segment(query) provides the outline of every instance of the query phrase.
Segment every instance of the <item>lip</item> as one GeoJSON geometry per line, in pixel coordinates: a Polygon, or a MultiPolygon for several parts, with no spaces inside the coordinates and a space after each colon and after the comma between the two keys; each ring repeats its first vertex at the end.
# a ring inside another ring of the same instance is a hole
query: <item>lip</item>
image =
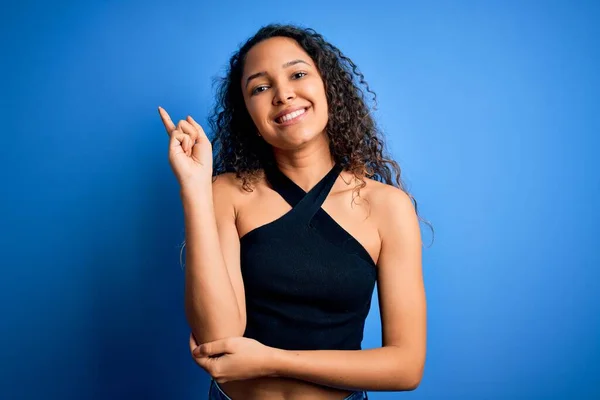
{"type": "MultiPolygon", "coordinates": [[[[292,107],[288,108],[277,114],[273,117],[273,119],[277,124],[281,125],[285,125],[287,123],[278,123],[276,120],[285,115],[299,110],[303,110],[303,109],[307,111],[309,107],[307,106],[305,107],[292,107]]],[[[303,116],[304,114],[300,115],[302,116],[297,117],[292,120],[287,122],[291,122],[303,116]]]]}

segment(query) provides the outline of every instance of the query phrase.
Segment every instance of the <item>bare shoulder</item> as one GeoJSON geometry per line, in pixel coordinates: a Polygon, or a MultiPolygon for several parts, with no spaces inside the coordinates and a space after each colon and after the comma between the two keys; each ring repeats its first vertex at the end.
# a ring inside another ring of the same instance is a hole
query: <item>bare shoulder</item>
{"type": "Polygon", "coordinates": [[[391,212],[410,213],[414,213],[414,206],[410,197],[406,192],[399,188],[392,185],[381,182],[368,178],[364,178],[366,186],[362,188],[360,196],[367,201],[373,207],[374,211],[381,211],[386,213],[391,212]]]}
{"type": "Polygon", "coordinates": [[[231,190],[242,187],[241,180],[237,178],[235,173],[231,172],[225,172],[227,173],[222,173],[213,177],[213,188],[216,188],[218,190],[231,190]]]}
{"type": "Polygon", "coordinates": [[[386,230],[399,224],[406,224],[413,225],[417,218],[415,208],[410,196],[404,191],[398,187],[371,179],[365,178],[366,186],[361,191],[361,197],[367,201],[370,207],[372,217],[375,219],[382,234],[386,230]]]}
{"type": "Polygon", "coordinates": [[[213,196],[216,201],[223,202],[237,206],[241,205],[250,200],[253,196],[254,191],[249,191],[244,188],[243,185],[242,179],[238,178],[234,172],[225,172],[214,177],[212,185],[213,191],[213,196]]]}

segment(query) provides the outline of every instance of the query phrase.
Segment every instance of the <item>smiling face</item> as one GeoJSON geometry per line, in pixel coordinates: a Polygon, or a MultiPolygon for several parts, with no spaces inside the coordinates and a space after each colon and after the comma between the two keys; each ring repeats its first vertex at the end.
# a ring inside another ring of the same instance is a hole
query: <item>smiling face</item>
{"type": "Polygon", "coordinates": [[[323,81],[314,62],[295,40],[285,37],[274,37],[256,44],[248,53],[245,61],[241,84],[245,103],[248,111],[259,132],[265,141],[275,147],[282,149],[294,149],[312,141],[325,139],[325,129],[328,119],[328,105],[323,81]]]}

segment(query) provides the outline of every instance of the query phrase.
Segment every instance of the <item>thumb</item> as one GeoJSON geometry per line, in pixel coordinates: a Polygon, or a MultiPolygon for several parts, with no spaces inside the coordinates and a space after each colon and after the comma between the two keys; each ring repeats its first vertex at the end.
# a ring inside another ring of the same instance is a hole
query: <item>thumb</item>
{"type": "Polygon", "coordinates": [[[205,343],[197,347],[193,351],[194,356],[199,357],[203,356],[206,357],[210,357],[222,354],[227,353],[228,343],[228,339],[221,339],[213,342],[205,343]]]}

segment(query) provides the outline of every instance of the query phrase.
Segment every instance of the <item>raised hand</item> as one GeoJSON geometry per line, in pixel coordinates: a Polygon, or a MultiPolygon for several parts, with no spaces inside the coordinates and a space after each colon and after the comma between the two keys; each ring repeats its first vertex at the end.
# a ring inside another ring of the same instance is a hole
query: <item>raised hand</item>
{"type": "Polygon", "coordinates": [[[168,113],[160,106],[158,110],[167,133],[170,137],[169,146],[169,161],[175,175],[182,187],[205,185],[211,181],[212,173],[212,147],[210,142],[201,126],[189,115],[186,120],[180,120],[177,125],[173,123],[168,113]]]}

